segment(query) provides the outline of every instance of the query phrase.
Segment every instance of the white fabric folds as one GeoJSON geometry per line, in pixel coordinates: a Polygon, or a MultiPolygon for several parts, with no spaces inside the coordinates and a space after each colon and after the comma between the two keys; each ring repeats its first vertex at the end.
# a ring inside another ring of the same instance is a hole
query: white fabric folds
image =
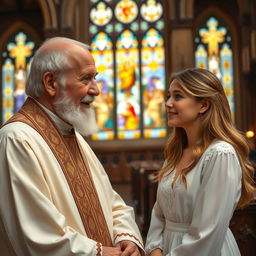
{"type": "Polygon", "coordinates": [[[163,250],[163,255],[174,256],[240,256],[239,250],[235,240],[229,228],[229,224],[240,197],[241,191],[241,169],[236,152],[231,145],[223,141],[214,141],[203,154],[200,160],[197,164],[187,175],[187,190],[181,180],[178,178],[172,187],[172,179],[174,172],[170,173],[159,183],[157,195],[157,200],[154,206],[152,213],[151,223],[146,242],[146,252],[148,253],[154,249],[159,248],[163,250]]]}

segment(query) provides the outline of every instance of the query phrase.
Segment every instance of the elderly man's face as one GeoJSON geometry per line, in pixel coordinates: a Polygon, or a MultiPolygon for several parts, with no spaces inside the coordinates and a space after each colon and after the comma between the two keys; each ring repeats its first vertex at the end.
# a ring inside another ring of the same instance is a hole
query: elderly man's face
{"type": "Polygon", "coordinates": [[[95,96],[99,95],[99,90],[97,86],[95,78],[97,73],[94,61],[92,56],[90,52],[82,48],[77,50],[79,52],[73,56],[71,62],[73,68],[65,74],[65,86],[64,90],[69,98],[72,100],[75,105],[80,107],[81,111],[85,109],[89,108],[95,96]],[[84,97],[87,95],[92,97],[84,97]]]}
{"type": "Polygon", "coordinates": [[[96,96],[100,93],[96,83],[95,78],[97,73],[93,58],[89,52],[82,50],[83,53],[78,56],[71,60],[72,62],[73,69],[69,71],[62,77],[58,81],[60,90],[57,100],[55,100],[54,104],[56,112],[63,120],[71,124],[78,131],[83,135],[88,135],[93,133],[97,131],[97,127],[94,110],[92,109],[91,104],[96,96]]]}

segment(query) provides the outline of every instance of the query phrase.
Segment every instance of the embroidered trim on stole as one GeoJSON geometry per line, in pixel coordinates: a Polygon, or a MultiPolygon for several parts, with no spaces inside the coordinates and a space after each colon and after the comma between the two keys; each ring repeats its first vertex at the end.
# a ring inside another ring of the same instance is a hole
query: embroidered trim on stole
{"type": "Polygon", "coordinates": [[[71,154],[63,137],[58,130],[55,125],[44,111],[32,98],[28,98],[22,108],[7,122],[4,125],[8,123],[18,121],[26,123],[37,131],[44,139],[52,151],[60,165],[63,172],[68,182],[71,191],[79,212],[88,237],[100,243],[105,246],[113,246],[111,238],[99,199],[92,179],[84,163],[83,173],[79,173],[80,167],[79,169],[71,154]]]}

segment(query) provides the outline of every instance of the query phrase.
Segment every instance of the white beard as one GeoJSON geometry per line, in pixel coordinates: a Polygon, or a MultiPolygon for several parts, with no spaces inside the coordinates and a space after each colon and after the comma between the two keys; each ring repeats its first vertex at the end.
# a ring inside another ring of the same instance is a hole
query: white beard
{"type": "MultiPolygon", "coordinates": [[[[76,106],[70,98],[63,92],[59,99],[54,102],[54,105],[56,109],[56,113],[66,122],[72,125],[76,131],[77,131],[83,136],[87,136],[97,132],[98,128],[96,121],[94,109],[92,107],[84,109],[83,111],[80,110],[80,106],[76,106]]],[[[94,97],[90,96],[91,95],[87,95],[80,101],[89,101],[93,100],[94,97]]]]}

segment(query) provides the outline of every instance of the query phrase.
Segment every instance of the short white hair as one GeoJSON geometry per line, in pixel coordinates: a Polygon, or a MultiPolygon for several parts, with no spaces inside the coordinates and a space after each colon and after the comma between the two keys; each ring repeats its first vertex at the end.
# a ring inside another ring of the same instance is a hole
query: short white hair
{"type": "MultiPolygon", "coordinates": [[[[55,75],[59,77],[64,74],[67,70],[71,68],[70,62],[68,58],[73,54],[67,49],[57,49],[46,51],[41,50],[44,46],[50,42],[59,40],[61,45],[61,41],[65,41],[81,47],[88,50],[91,48],[89,46],[79,41],[63,37],[54,37],[46,40],[36,52],[33,58],[29,75],[27,80],[26,87],[26,94],[31,97],[36,98],[42,95],[43,91],[42,77],[44,73],[50,71],[54,73],[55,75]]],[[[65,83],[61,83],[62,85],[65,83]]]]}

